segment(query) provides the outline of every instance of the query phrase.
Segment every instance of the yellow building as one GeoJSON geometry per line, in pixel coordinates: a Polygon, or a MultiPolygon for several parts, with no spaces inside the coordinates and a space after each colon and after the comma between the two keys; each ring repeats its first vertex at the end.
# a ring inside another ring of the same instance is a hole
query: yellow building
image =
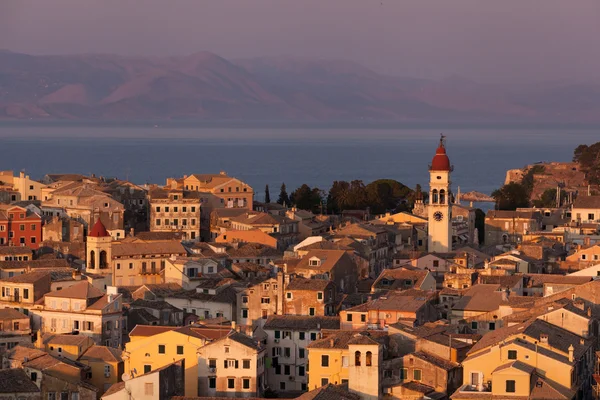
{"type": "MultiPolygon", "coordinates": [[[[349,344],[356,335],[360,335],[361,331],[339,331],[323,338],[312,342],[308,347],[309,370],[308,377],[308,389],[311,390],[329,384],[338,384],[347,383],[349,379],[349,366],[354,364],[350,359],[349,344]]],[[[376,341],[382,340],[387,337],[387,332],[381,331],[369,331],[370,338],[376,341]]]]}
{"type": "Polygon", "coordinates": [[[528,398],[549,398],[543,396],[542,389],[560,393],[561,397],[550,397],[558,399],[571,399],[578,391],[585,398],[585,394],[590,391],[589,379],[593,370],[593,340],[589,340],[540,319],[534,321],[500,329],[485,335],[469,352],[468,356],[463,362],[463,386],[452,395],[453,400],[478,398],[503,399],[507,396],[524,396],[528,398]]]}
{"type": "Polygon", "coordinates": [[[77,360],[81,363],[87,365],[91,368],[91,376],[88,381],[99,390],[97,395],[101,396],[114,384],[122,381],[122,376],[124,372],[124,363],[122,357],[122,351],[118,349],[110,347],[93,345],[77,360]]]}
{"type": "Polygon", "coordinates": [[[125,363],[125,372],[133,378],[150,372],[171,364],[175,360],[185,359],[185,396],[198,396],[198,360],[197,351],[210,341],[226,335],[230,332],[230,327],[216,328],[173,327],[137,325],[130,333],[130,342],[126,344],[125,350],[122,356],[125,363]]]}

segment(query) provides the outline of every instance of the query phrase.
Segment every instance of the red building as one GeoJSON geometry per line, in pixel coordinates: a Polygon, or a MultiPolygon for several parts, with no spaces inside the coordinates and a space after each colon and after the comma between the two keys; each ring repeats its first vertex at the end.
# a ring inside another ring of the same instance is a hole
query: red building
{"type": "Polygon", "coordinates": [[[38,249],[39,245],[42,241],[42,220],[41,216],[22,207],[16,206],[8,206],[0,209],[0,245],[28,246],[32,249],[38,249]]]}

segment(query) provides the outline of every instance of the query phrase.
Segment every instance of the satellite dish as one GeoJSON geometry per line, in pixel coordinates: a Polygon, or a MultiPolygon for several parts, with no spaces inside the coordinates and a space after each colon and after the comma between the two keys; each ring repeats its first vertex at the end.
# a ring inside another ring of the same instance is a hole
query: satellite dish
{"type": "Polygon", "coordinates": [[[128,374],[127,373],[123,373],[121,377],[123,382],[130,380],[131,378],[132,377],[128,374]]]}

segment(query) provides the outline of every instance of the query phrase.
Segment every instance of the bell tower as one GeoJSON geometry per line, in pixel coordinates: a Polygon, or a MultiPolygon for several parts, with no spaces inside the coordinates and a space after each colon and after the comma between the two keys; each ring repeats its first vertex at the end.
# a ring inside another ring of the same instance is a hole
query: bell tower
{"type": "Polygon", "coordinates": [[[428,214],[428,252],[449,253],[452,249],[452,222],[450,198],[451,192],[451,173],[453,169],[446,153],[445,142],[445,137],[442,135],[435,155],[432,160],[429,170],[430,174],[429,203],[427,208],[428,214]]]}
{"type": "Polygon", "coordinates": [[[112,238],[99,218],[87,236],[86,249],[86,271],[92,273],[107,275],[112,274],[111,265],[111,248],[112,238]]]}

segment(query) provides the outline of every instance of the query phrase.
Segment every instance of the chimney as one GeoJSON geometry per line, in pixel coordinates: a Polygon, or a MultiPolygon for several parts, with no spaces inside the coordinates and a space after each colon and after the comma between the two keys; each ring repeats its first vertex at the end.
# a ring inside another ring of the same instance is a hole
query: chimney
{"type": "Polygon", "coordinates": [[[588,318],[589,317],[593,316],[592,315],[592,310],[590,306],[587,311],[588,318]]]}
{"type": "Polygon", "coordinates": [[[584,237],[583,243],[585,247],[589,247],[591,244],[591,238],[589,236],[585,236],[587,237],[584,237]]]}
{"type": "Polygon", "coordinates": [[[81,275],[80,271],[76,270],[72,272],[72,276],[73,280],[79,281],[80,279],[81,281],[81,275]]]}
{"type": "Polygon", "coordinates": [[[548,335],[543,333],[541,334],[540,335],[540,343],[542,343],[547,344],[548,342],[548,335]]]}
{"type": "Polygon", "coordinates": [[[572,344],[571,343],[568,349],[568,358],[569,362],[573,362],[574,360],[574,348],[572,344]]]}
{"type": "Polygon", "coordinates": [[[330,347],[334,347],[335,343],[335,342],[334,338],[330,338],[329,343],[330,343],[330,347]]]}
{"type": "Polygon", "coordinates": [[[135,231],[133,227],[131,228],[130,229],[130,235],[131,237],[135,237],[135,231]]]}
{"type": "Polygon", "coordinates": [[[231,321],[231,329],[235,331],[236,329],[236,323],[235,321],[231,321]]]}
{"type": "Polygon", "coordinates": [[[580,338],[580,345],[584,345],[585,343],[585,339],[584,338],[580,338]]]}
{"type": "Polygon", "coordinates": [[[42,333],[40,329],[37,333],[37,338],[35,343],[35,347],[41,350],[44,350],[44,344],[42,338],[42,333]]]}

